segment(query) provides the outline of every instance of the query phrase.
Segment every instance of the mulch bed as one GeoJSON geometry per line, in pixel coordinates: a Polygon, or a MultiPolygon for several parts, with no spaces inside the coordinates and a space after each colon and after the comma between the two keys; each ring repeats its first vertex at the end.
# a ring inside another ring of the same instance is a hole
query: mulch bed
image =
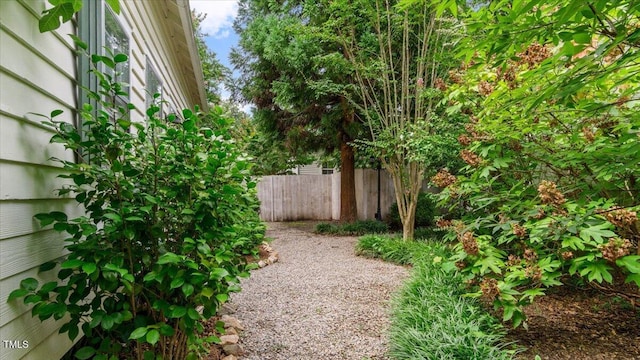
{"type": "Polygon", "coordinates": [[[585,290],[572,289],[566,286],[558,292],[539,298],[525,310],[527,316],[528,330],[521,327],[509,332],[508,339],[529,349],[525,352],[518,355],[517,359],[534,359],[537,354],[544,360],[587,360],[640,359],[640,307],[634,306],[623,297],[607,294],[593,289],[585,290]]]}

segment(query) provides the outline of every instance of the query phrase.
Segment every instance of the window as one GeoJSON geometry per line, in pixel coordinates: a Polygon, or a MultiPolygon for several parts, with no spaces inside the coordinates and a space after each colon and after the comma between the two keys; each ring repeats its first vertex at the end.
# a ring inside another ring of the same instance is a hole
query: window
{"type": "Polygon", "coordinates": [[[332,174],[334,173],[334,167],[328,163],[327,162],[323,162],[325,163],[322,163],[322,173],[323,175],[332,174]]]}
{"type": "MultiPolygon", "coordinates": [[[[105,55],[112,57],[118,54],[125,54],[130,59],[129,44],[129,38],[124,28],[110,8],[105,5],[104,10],[105,21],[104,32],[104,50],[107,54],[105,55]]],[[[118,101],[119,105],[127,105],[129,94],[130,66],[130,61],[120,63],[116,64],[116,68],[112,69],[105,66],[104,70],[106,74],[111,75],[115,81],[125,84],[123,91],[128,95],[118,97],[118,101]]]]}
{"type": "Polygon", "coordinates": [[[145,73],[146,91],[146,107],[148,108],[152,105],[156,105],[160,107],[160,112],[159,110],[158,116],[164,116],[162,102],[162,82],[155,69],[147,57],[145,73]],[[161,95],[155,98],[154,97],[155,93],[161,95]]]}
{"type": "MultiPolygon", "coordinates": [[[[113,55],[120,53],[130,56],[129,35],[118,18],[102,0],[85,1],[78,15],[77,35],[87,46],[87,54],[103,54],[107,51],[113,55]]],[[[78,56],[78,71],[77,75],[79,87],[78,98],[79,106],[88,102],[96,112],[100,110],[97,101],[88,96],[88,92],[100,92],[100,87],[97,78],[89,73],[92,68],[91,60],[85,56],[78,56]]],[[[124,108],[129,101],[129,90],[130,66],[128,62],[118,64],[115,70],[103,67],[101,70],[107,74],[114,76],[116,80],[128,84],[122,89],[125,94],[116,98],[116,103],[124,108]]],[[[76,126],[82,134],[85,128],[81,118],[78,116],[76,126]]],[[[89,154],[82,154],[82,161],[92,162],[89,154]]]]}
{"type": "MultiPolygon", "coordinates": [[[[85,2],[79,15],[78,26],[78,35],[88,46],[87,53],[92,54],[104,54],[111,56],[122,53],[130,57],[130,42],[128,33],[120,20],[102,0],[85,2]]],[[[124,105],[128,102],[129,92],[130,66],[128,61],[117,65],[115,70],[104,66],[101,70],[118,81],[126,84],[122,90],[126,95],[121,96],[116,100],[120,105],[124,105]]],[[[91,68],[90,60],[80,55],[78,70],[79,84],[93,92],[99,91],[97,80],[88,74],[91,68]]],[[[86,91],[80,90],[80,102],[92,101],[87,96],[86,91]]]]}

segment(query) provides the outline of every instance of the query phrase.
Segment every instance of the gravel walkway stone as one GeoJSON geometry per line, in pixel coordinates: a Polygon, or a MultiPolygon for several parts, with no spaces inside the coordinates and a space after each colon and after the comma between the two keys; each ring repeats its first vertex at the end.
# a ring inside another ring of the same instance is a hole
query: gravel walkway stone
{"type": "Polygon", "coordinates": [[[386,359],[389,300],[392,293],[396,291],[408,274],[407,269],[380,261],[355,256],[354,249],[357,237],[333,237],[314,234],[307,229],[298,227],[303,223],[268,223],[267,236],[275,239],[271,246],[280,254],[279,262],[253,272],[251,277],[242,282],[242,292],[232,295],[232,303],[238,308],[234,316],[240,320],[246,329],[240,337],[246,354],[241,359],[260,360],[311,360],[320,359],[377,360],[386,359]]]}

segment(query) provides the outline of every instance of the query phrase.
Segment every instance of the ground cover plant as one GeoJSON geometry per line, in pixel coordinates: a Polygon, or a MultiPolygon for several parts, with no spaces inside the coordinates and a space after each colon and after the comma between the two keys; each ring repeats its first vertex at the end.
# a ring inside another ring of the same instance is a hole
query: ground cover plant
{"type": "Polygon", "coordinates": [[[349,236],[371,234],[386,233],[390,230],[386,223],[374,220],[359,220],[351,223],[320,223],[316,225],[315,230],[316,233],[323,234],[349,236]]]}
{"type": "Polygon", "coordinates": [[[498,321],[485,311],[478,301],[464,296],[466,289],[463,277],[446,260],[451,254],[446,245],[440,243],[416,241],[407,242],[398,237],[368,235],[360,238],[356,247],[356,252],[361,255],[373,257],[400,264],[414,264],[411,277],[403,286],[392,302],[389,355],[395,359],[511,359],[515,352],[506,347],[504,340],[505,331],[498,321]]]}
{"type": "MultiPolygon", "coordinates": [[[[71,196],[87,211],[85,216],[70,219],[62,211],[35,215],[43,226],[53,225],[55,230],[69,234],[64,243],[69,255],[58,262],[49,262],[40,267],[40,271],[57,271],[58,280],[41,284],[33,278],[24,279],[19,288],[10,294],[9,301],[23,300],[25,304],[33,304],[32,314],[42,320],[67,318],[59,331],[73,340],[82,332],[85,337],[83,345],[74,353],[77,359],[115,359],[125,350],[129,359],[193,359],[206,350],[205,343],[219,340],[214,337],[200,337],[203,330],[202,320],[208,319],[238,286],[239,277],[249,276],[245,258],[262,241],[265,229],[258,216],[258,203],[249,163],[228,133],[229,121],[222,117],[218,108],[208,115],[185,109],[181,119],[174,115],[162,119],[156,104],[146,111],[148,118],[144,125],[128,120],[132,105],[118,105],[116,99],[123,94],[123,85],[117,82],[118,67],[128,59],[125,55],[118,54],[112,57],[94,55],[90,57],[94,67],[92,73],[101,87],[88,95],[98,106],[86,104],[78,111],[82,119],[82,128],[55,119],[62,111],[56,110],[46,117],[56,133],[50,142],[64,144],[80,161],[52,159],[62,165],[64,172],[58,176],[69,180],[69,185],[59,189],[59,196],[71,196]],[[109,73],[98,71],[100,65],[113,70],[109,73]],[[206,115],[208,127],[199,127],[206,115]]],[[[77,41],[79,49],[86,49],[86,45],[77,41]]]]}

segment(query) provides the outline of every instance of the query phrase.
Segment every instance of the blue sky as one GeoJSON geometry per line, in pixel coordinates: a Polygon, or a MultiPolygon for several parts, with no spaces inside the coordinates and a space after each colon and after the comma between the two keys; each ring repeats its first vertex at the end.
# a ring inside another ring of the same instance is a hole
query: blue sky
{"type": "MultiPolygon", "coordinates": [[[[232,29],[232,25],[237,13],[238,7],[237,0],[190,0],[190,6],[198,12],[207,14],[206,18],[201,25],[203,32],[208,35],[205,40],[210,49],[215,52],[222,64],[231,69],[233,69],[229,61],[229,55],[231,48],[237,45],[239,37],[232,29]]],[[[225,97],[224,91],[222,96],[225,97]]]]}

